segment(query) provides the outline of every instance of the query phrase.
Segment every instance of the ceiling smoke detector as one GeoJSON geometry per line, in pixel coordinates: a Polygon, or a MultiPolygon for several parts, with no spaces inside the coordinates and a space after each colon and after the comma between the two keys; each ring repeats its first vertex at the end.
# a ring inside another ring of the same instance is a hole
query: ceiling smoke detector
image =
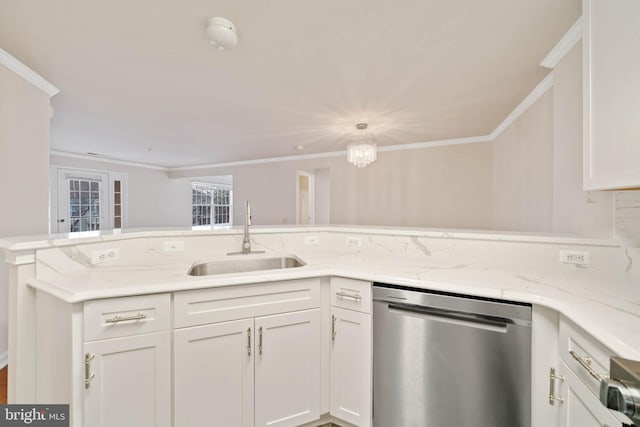
{"type": "Polygon", "coordinates": [[[235,25],[230,21],[221,17],[211,17],[208,21],[207,29],[206,30],[210,43],[216,46],[220,50],[229,50],[236,46],[238,42],[235,25]]]}

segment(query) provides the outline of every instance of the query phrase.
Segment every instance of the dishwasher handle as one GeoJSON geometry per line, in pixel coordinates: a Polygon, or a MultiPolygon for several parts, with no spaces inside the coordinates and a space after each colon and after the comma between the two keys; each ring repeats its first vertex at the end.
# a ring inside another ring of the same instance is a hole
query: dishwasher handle
{"type": "Polygon", "coordinates": [[[500,319],[484,315],[472,313],[464,313],[436,308],[430,307],[417,306],[394,303],[388,303],[388,307],[389,313],[400,315],[416,317],[428,320],[485,330],[494,332],[503,333],[507,333],[507,324],[506,319],[500,319]]]}

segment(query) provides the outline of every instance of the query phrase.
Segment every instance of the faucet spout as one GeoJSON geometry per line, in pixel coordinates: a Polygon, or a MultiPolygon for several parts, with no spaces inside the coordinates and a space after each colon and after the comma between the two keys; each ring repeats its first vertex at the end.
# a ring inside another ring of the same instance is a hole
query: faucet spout
{"type": "Polygon", "coordinates": [[[251,243],[249,233],[249,227],[251,224],[251,212],[250,203],[247,199],[245,202],[245,214],[244,235],[242,245],[242,253],[251,253],[251,243]]]}
{"type": "Polygon", "coordinates": [[[247,199],[245,202],[245,217],[244,230],[242,244],[242,248],[240,252],[231,252],[226,255],[246,254],[257,253],[263,253],[266,251],[252,251],[251,246],[251,242],[249,230],[249,226],[251,225],[251,210],[250,203],[247,199]]]}

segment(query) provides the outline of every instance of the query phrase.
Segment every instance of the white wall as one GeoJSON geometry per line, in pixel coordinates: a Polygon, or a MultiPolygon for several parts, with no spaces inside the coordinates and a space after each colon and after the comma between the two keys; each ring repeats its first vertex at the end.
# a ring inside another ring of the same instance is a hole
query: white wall
{"type": "MultiPolygon", "coordinates": [[[[328,168],[330,178],[329,198],[330,210],[329,221],[334,224],[359,224],[424,227],[489,228],[491,224],[492,194],[491,143],[468,144],[387,152],[380,152],[377,161],[361,170],[346,162],[346,156],[288,161],[284,162],[172,172],[173,177],[226,174],[233,175],[234,189],[234,203],[238,206],[245,199],[251,200],[254,224],[293,224],[295,220],[295,183],[297,170],[311,171],[328,168]]],[[[234,224],[242,224],[242,209],[234,209],[234,224]]]]}
{"type": "Polygon", "coordinates": [[[74,168],[127,173],[127,202],[128,228],[151,227],[191,227],[191,180],[177,179],[169,179],[167,171],[103,162],[96,160],[75,158],[51,155],[51,163],[52,167],[74,168]]]}
{"type": "MultiPolygon", "coordinates": [[[[49,151],[49,131],[51,111],[49,96],[0,64],[0,236],[6,236],[36,234],[46,234],[48,230],[48,198],[49,178],[48,173],[49,151]]],[[[0,262],[0,355],[8,349],[8,270],[5,262],[0,262]]]]}
{"type": "Polygon", "coordinates": [[[553,210],[553,89],[550,89],[532,106],[500,135],[493,142],[493,198],[494,202],[493,215],[493,228],[505,230],[517,230],[537,232],[550,231],[552,226],[553,210]]]}
{"type": "Polygon", "coordinates": [[[494,212],[493,229],[551,232],[589,237],[611,238],[613,234],[614,194],[610,192],[583,192],[582,187],[582,45],[580,41],[558,64],[553,71],[554,86],[494,141],[494,212]]]}
{"type": "Polygon", "coordinates": [[[330,168],[320,168],[313,171],[315,179],[315,224],[331,224],[330,215],[330,168]]]}

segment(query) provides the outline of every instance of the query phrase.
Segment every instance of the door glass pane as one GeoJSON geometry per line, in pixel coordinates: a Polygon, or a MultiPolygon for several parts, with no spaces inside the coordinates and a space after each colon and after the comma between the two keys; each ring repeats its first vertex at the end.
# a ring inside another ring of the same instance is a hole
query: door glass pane
{"type": "Polygon", "coordinates": [[[75,232],[95,230],[100,230],[100,182],[80,179],[69,179],[69,232],[75,232]]]}

